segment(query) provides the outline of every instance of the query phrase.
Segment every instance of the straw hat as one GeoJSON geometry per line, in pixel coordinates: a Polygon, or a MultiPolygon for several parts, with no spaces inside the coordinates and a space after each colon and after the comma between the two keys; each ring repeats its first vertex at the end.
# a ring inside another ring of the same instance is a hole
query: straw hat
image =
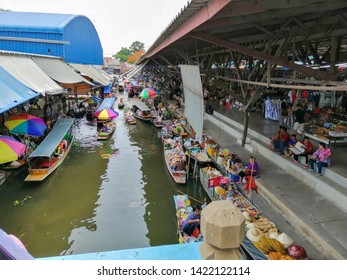
{"type": "Polygon", "coordinates": [[[247,237],[250,241],[255,242],[259,241],[262,236],[263,236],[263,232],[257,228],[252,228],[248,230],[246,234],[247,237]]]}
{"type": "Polygon", "coordinates": [[[283,233],[279,234],[276,238],[277,240],[283,244],[285,248],[287,248],[294,243],[294,240],[289,236],[285,233],[283,233]]]}

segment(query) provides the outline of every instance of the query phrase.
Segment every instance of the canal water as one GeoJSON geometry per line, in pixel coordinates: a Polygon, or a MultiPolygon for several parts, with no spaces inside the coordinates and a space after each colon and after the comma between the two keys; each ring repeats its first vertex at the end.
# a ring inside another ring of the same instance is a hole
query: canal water
{"type": "Polygon", "coordinates": [[[96,140],[97,127],[95,122],[89,122],[84,118],[76,120],[75,130],[76,140],[68,156],[61,166],[43,182],[23,182],[28,172],[26,167],[11,172],[8,180],[0,188],[0,228],[19,237],[32,255],[37,258],[43,257],[116,250],[171,244],[177,244],[177,224],[173,196],[183,192],[200,201],[207,197],[198,180],[189,179],[187,185],[177,185],[169,175],[164,161],[162,143],[159,136],[160,130],[152,125],[138,120],[136,125],[129,125],[123,120],[122,110],[115,109],[121,113],[116,120],[117,128],[112,138],[105,142],[96,140]]]}

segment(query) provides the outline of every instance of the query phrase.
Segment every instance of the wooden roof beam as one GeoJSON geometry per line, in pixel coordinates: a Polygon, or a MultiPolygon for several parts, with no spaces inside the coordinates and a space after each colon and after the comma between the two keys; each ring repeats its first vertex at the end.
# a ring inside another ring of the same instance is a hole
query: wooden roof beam
{"type": "Polygon", "coordinates": [[[213,44],[221,46],[225,48],[229,48],[235,51],[237,51],[255,58],[262,59],[270,62],[273,64],[284,66],[297,71],[302,72],[314,77],[324,80],[333,80],[333,76],[326,72],[320,70],[316,70],[300,65],[287,61],[283,58],[271,56],[272,55],[265,54],[256,50],[247,48],[233,42],[224,40],[207,35],[205,34],[199,33],[192,35],[193,37],[204,41],[213,44]]]}

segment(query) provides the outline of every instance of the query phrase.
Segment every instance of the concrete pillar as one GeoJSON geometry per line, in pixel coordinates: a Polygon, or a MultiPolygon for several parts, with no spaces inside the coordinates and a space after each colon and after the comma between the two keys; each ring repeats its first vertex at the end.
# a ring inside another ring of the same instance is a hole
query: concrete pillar
{"type": "Polygon", "coordinates": [[[201,213],[201,232],[204,238],[203,242],[199,248],[202,259],[219,260],[234,260],[243,259],[242,255],[239,250],[240,245],[244,239],[245,231],[245,219],[238,208],[233,205],[231,201],[223,200],[213,201],[204,208],[201,213]]]}

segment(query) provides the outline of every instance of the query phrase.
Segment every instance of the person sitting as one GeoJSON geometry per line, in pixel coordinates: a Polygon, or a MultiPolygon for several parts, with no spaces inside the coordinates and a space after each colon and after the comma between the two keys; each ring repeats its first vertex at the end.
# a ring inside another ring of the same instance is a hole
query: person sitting
{"type": "Polygon", "coordinates": [[[200,226],[201,212],[201,208],[199,205],[195,205],[191,208],[193,208],[193,210],[188,216],[185,220],[182,225],[182,228],[183,232],[190,236],[192,235],[196,228],[200,231],[200,226]]]}
{"type": "Polygon", "coordinates": [[[186,169],[186,165],[184,160],[182,159],[177,160],[176,162],[174,162],[173,166],[174,164],[174,171],[185,171],[186,169]]]}
{"type": "Polygon", "coordinates": [[[286,156],[289,157],[293,155],[293,153],[288,149],[295,146],[298,141],[296,134],[291,134],[291,137],[288,143],[288,148],[286,152],[286,156]]]}
{"type": "Polygon", "coordinates": [[[307,168],[308,168],[309,164],[308,157],[313,154],[313,146],[311,142],[310,142],[308,137],[306,135],[303,140],[303,145],[305,146],[304,150],[306,150],[301,154],[294,154],[294,158],[292,162],[295,163],[297,163],[299,159],[299,156],[305,156],[305,163],[304,167],[307,168]]]}
{"type": "Polygon", "coordinates": [[[290,137],[288,133],[287,132],[287,128],[281,125],[279,133],[275,136],[271,138],[269,139],[271,139],[274,146],[275,151],[280,154],[283,155],[284,153],[284,149],[288,144],[290,137]]]}
{"type": "Polygon", "coordinates": [[[256,158],[255,156],[251,156],[248,163],[245,166],[243,170],[244,171],[239,172],[238,176],[239,175],[241,177],[240,180],[242,180],[247,176],[256,176],[258,175],[259,167],[257,161],[256,163],[256,158]]]}
{"type": "Polygon", "coordinates": [[[107,125],[105,124],[107,123],[104,123],[102,128],[101,131],[102,132],[108,132],[109,130],[107,125]]]}
{"type": "Polygon", "coordinates": [[[324,167],[328,167],[330,163],[330,160],[331,152],[329,148],[326,148],[326,144],[324,142],[320,142],[317,150],[313,154],[312,156],[309,156],[309,161],[310,169],[307,171],[312,172],[313,172],[315,171],[314,166],[315,162],[317,166],[317,172],[316,176],[322,176],[322,168],[324,167]]]}

